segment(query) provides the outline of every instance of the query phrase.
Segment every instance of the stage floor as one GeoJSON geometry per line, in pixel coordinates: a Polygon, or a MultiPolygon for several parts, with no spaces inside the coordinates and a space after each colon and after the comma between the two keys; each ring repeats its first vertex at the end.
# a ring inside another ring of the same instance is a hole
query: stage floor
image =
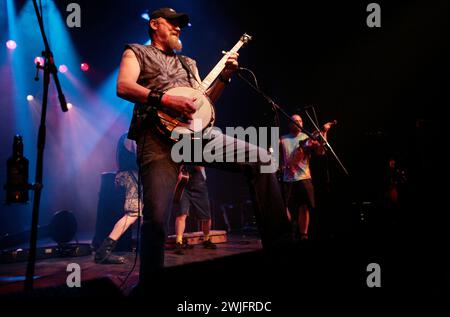
{"type": "MultiPolygon", "coordinates": [[[[100,265],[93,262],[93,255],[74,257],[54,258],[37,261],[35,267],[35,274],[36,278],[34,284],[34,289],[57,286],[66,284],[66,280],[70,272],[67,272],[67,266],[71,263],[75,263],[81,266],[81,283],[87,281],[106,277],[112,281],[126,296],[130,291],[132,286],[136,284],[138,280],[139,270],[139,259],[134,269],[126,281],[124,281],[132,269],[135,261],[136,252],[116,252],[115,254],[126,257],[128,263],[121,265],[100,265]]],[[[209,249],[205,249],[202,245],[195,245],[193,249],[185,250],[185,255],[178,255],[173,250],[167,249],[165,255],[165,268],[171,268],[194,263],[210,261],[225,257],[262,250],[261,242],[256,235],[244,235],[232,234],[227,236],[227,242],[217,244],[217,249],[213,250],[209,249]]],[[[27,263],[25,262],[0,264],[0,295],[15,293],[23,290],[23,280],[25,275],[27,263]]]]}
{"type": "MultiPolygon", "coordinates": [[[[393,232],[385,231],[383,235],[372,235],[362,231],[357,234],[322,240],[318,239],[273,250],[262,250],[261,241],[254,235],[228,235],[226,243],[219,244],[216,250],[205,249],[199,244],[184,255],[178,255],[172,250],[166,250],[165,269],[161,275],[161,280],[155,279],[151,287],[151,293],[141,293],[144,305],[149,301],[154,305],[176,311],[177,305],[184,302],[186,298],[215,303],[231,299],[240,301],[254,299],[261,301],[268,300],[276,302],[279,310],[297,309],[300,297],[310,294],[322,298],[336,298],[342,295],[348,299],[382,297],[386,295],[395,297],[399,294],[418,294],[424,290],[438,298],[448,290],[449,277],[448,270],[448,260],[443,257],[442,242],[434,244],[412,243],[411,236],[399,231],[393,232]],[[378,265],[381,271],[381,287],[376,290],[367,284],[372,272],[370,268],[372,264],[378,265]]],[[[132,291],[139,278],[139,261],[127,280],[126,278],[133,267],[135,253],[119,253],[127,257],[128,263],[124,265],[101,265],[93,263],[93,255],[87,256],[39,260],[36,264],[35,292],[28,294],[21,293],[27,262],[0,264],[0,302],[6,301],[38,298],[40,303],[53,303],[53,297],[72,299],[76,298],[95,299],[100,296],[115,309],[112,298],[127,300],[134,297],[132,291]],[[66,287],[66,280],[70,273],[66,271],[69,263],[78,263],[81,268],[81,288],[66,287]]]]}

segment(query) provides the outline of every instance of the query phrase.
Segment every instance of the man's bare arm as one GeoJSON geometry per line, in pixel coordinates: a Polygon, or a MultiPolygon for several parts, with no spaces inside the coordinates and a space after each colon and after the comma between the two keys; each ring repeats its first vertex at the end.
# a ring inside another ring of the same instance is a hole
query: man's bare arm
{"type": "Polygon", "coordinates": [[[134,102],[145,104],[147,101],[147,97],[150,91],[150,90],[136,83],[138,79],[140,72],[140,67],[138,61],[134,52],[130,49],[126,49],[123,53],[118,76],[117,83],[116,91],[118,96],[129,101],[134,102]]]}
{"type": "MultiPolygon", "coordinates": [[[[234,53],[229,56],[226,62],[224,70],[221,72],[220,76],[226,80],[230,79],[233,74],[235,73],[238,68],[238,58],[239,54],[238,53],[234,53]]],[[[207,91],[206,93],[212,101],[214,104],[216,101],[220,96],[222,92],[225,87],[225,83],[224,82],[220,80],[216,80],[213,84],[207,91]]]]}
{"type": "MultiPolygon", "coordinates": [[[[141,70],[136,56],[131,49],[126,49],[123,55],[120,66],[116,90],[119,97],[135,103],[147,104],[150,90],[138,84],[137,82],[141,70]]],[[[164,94],[161,99],[161,104],[165,106],[173,109],[185,115],[188,119],[192,119],[192,114],[195,110],[194,103],[195,99],[181,96],[169,96],[164,94]]]]}

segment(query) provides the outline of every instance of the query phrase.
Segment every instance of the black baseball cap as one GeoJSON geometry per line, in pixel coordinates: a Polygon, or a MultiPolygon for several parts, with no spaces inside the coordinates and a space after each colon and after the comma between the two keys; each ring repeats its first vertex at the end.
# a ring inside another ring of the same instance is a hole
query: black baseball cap
{"type": "Polygon", "coordinates": [[[156,10],[151,13],[150,19],[156,19],[161,17],[166,19],[169,20],[177,20],[179,24],[180,28],[182,28],[188,25],[189,21],[189,16],[185,13],[179,13],[175,11],[175,10],[171,8],[165,7],[166,8],[161,8],[156,10]]]}

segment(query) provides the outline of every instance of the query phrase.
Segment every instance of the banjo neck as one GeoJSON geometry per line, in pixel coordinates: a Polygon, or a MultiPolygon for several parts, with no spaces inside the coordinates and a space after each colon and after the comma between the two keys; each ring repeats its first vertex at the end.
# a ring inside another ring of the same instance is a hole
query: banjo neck
{"type": "MultiPolygon", "coordinates": [[[[195,97],[195,102],[196,110],[193,114],[193,120],[186,120],[183,116],[176,113],[166,112],[162,109],[156,111],[157,127],[160,132],[174,141],[178,141],[180,135],[189,135],[193,136],[195,132],[203,131],[205,128],[213,125],[215,118],[215,114],[214,107],[206,94],[206,91],[216,79],[224,68],[229,55],[235,53],[252,38],[248,35],[244,34],[232,49],[223,56],[219,62],[202,82],[198,88],[188,87],[173,87],[164,93],[174,96],[195,97]],[[174,136],[174,132],[179,136],[174,136]]],[[[182,59],[179,60],[183,63],[182,59]]]]}
{"type": "Polygon", "coordinates": [[[230,55],[237,52],[241,47],[249,41],[251,40],[251,36],[245,34],[243,35],[242,35],[240,39],[234,46],[230,51],[226,52],[219,62],[218,63],[210,72],[205,78],[200,85],[201,86],[197,89],[204,93],[206,92],[206,91],[216,79],[224,68],[227,60],[230,55]]]}

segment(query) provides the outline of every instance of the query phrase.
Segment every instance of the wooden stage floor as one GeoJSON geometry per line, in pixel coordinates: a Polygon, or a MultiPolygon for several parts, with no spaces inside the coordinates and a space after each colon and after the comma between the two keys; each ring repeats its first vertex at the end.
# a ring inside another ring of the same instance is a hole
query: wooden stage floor
{"type": "MultiPolygon", "coordinates": [[[[80,265],[81,269],[81,283],[91,280],[102,278],[108,278],[119,288],[124,295],[128,294],[133,286],[137,283],[139,272],[139,260],[137,260],[136,266],[127,280],[127,276],[132,269],[135,259],[136,252],[118,252],[114,254],[125,256],[128,263],[121,265],[100,265],[93,262],[93,255],[85,256],[56,258],[37,260],[35,268],[35,274],[36,278],[34,284],[35,289],[50,287],[61,285],[65,285],[67,277],[70,272],[65,271],[70,263],[76,263],[80,265]]],[[[185,255],[178,255],[173,250],[167,249],[165,255],[165,268],[172,268],[194,263],[210,261],[222,258],[245,253],[254,252],[262,249],[261,242],[256,236],[228,235],[226,243],[217,243],[217,249],[213,250],[209,249],[204,249],[202,245],[195,245],[193,249],[185,250],[185,255]]],[[[15,263],[0,264],[0,295],[13,294],[23,290],[23,280],[26,270],[27,262],[19,262],[15,263]]]]}

